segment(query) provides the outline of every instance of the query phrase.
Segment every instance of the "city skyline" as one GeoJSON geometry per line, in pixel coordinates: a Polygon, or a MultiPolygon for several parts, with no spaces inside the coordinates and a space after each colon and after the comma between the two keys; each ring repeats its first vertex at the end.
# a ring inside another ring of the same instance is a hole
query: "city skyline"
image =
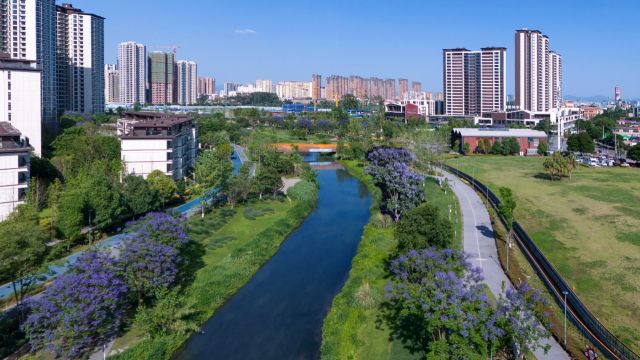
{"type": "Polygon", "coordinates": [[[494,1],[481,6],[467,1],[454,1],[443,4],[423,4],[412,1],[406,6],[413,9],[390,26],[380,26],[389,23],[385,4],[369,4],[365,7],[349,2],[334,6],[330,4],[308,4],[302,7],[288,0],[265,4],[255,2],[236,4],[229,2],[213,5],[201,2],[172,11],[173,21],[160,26],[153,13],[164,8],[162,0],[149,7],[146,1],[125,4],[123,0],[101,3],[79,0],[74,3],[79,7],[89,7],[107,18],[105,42],[107,63],[115,63],[115,50],[118,43],[131,40],[145,44],[151,50],[168,50],[169,44],[177,44],[179,57],[193,59],[199,63],[199,75],[217,77],[219,86],[225,82],[252,83],[255,79],[288,80],[310,80],[311,74],[332,75],[370,74],[382,78],[404,78],[421,82],[424,90],[441,91],[441,52],[443,48],[499,46],[507,48],[507,93],[513,96],[515,75],[513,32],[521,28],[538,29],[553,39],[553,49],[563,55],[565,95],[585,97],[601,95],[613,98],[614,86],[620,84],[623,98],[640,98],[640,82],[633,66],[640,61],[640,53],[633,46],[633,24],[613,19],[634,4],[630,1],[621,1],[604,7],[594,1],[581,2],[579,6],[541,1],[533,5],[494,1]],[[385,45],[394,43],[410,50],[401,56],[396,52],[384,52],[385,45]],[[488,27],[480,27],[476,19],[487,18],[501,19],[488,27]],[[367,33],[367,38],[353,41],[343,36],[347,33],[367,33]],[[604,22],[595,27],[579,19],[596,18],[604,22]],[[555,9],[541,17],[539,12],[551,6],[555,9]],[[327,56],[328,50],[340,52],[344,56],[327,56]],[[139,13],[150,13],[143,19],[138,18],[139,13]],[[122,26],[136,21],[140,26],[122,26]],[[447,27],[454,20],[457,27],[447,27]],[[180,26],[187,21],[190,27],[180,26]]]}

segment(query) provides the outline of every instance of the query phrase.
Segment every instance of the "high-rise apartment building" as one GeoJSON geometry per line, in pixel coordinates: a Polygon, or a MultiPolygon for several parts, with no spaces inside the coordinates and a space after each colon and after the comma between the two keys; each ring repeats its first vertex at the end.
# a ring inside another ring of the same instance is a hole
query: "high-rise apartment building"
{"type": "Polygon", "coordinates": [[[617,105],[621,103],[621,90],[620,86],[616,85],[615,87],[615,91],[614,96],[615,102],[617,105]]]}
{"type": "Polygon", "coordinates": [[[216,93],[215,88],[216,88],[215,83],[216,85],[215,78],[209,77],[199,77],[198,80],[198,95],[205,95],[210,97],[216,93]]]}
{"type": "Polygon", "coordinates": [[[8,53],[12,59],[35,61],[41,70],[41,96],[42,110],[41,119],[46,125],[55,126],[58,112],[57,105],[56,52],[56,8],[54,0],[0,0],[0,53],[8,53]]]}
{"type": "Polygon", "coordinates": [[[562,68],[560,55],[549,51],[549,38],[537,30],[520,29],[515,32],[515,82],[516,92],[515,103],[520,109],[541,112],[547,112],[552,108],[559,108],[562,101],[562,68]]]}
{"type": "Polygon", "coordinates": [[[391,100],[396,98],[396,80],[394,79],[387,79],[385,80],[384,99],[387,100],[391,100]]]}
{"type": "Polygon", "coordinates": [[[237,83],[225,82],[223,85],[223,95],[226,96],[230,96],[231,93],[236,91],[238,87],[238,85],[237,83]]]}
{"type": "Polygon", "coordinates": [[[504,110],[506,106],[506,48],[483,48],[479,51],[471,51],[463,48],[443,49],[443,80],[445,111],[446,115],[479,115],[486,111],[504,110]]]}
{"type": "Polygon", "coordinates": [[[59,110],[77,113],[92,114],[104,112],[105,97],[104,70],[104,18],[94,14],[86,13],[79,9],[75,8],[70,4],[57,5],[57,50],[58,106],[59,110]]]}
{"type": "Polygon", "coordinates": [[[148,77],[148,92],[147,101],[154,105],[161,105],[170,104],[175,102],[175,96],[174,92],[175,84],[175,57],[174,53],[156,51],[149,52],[147,69],[148,77]]]}
{"type": "Polygon", "coordinates": [[[116,65],[110,64],[106,64],[104,72],[105,86],[105,100],[106,104],[115,104],[119,103],[119,71],[116,65]]]}
{"type": "Polygon", "coordinates": [[[197,64],[192,61],[178,60],[176,63],[176,71],[177,103],[181,105],[192,105],[197,103],[197,64]]]}
{"type": "Polygon", "coordinates": [[[550,108],[557,109],[561,108],[563,100],[562,83],[563,79],[562,72],[562,56],[550,50],[549,55],[549,89],[549,104],[550,108]]]}
{"type": "Polygon", "coordinates": [[[411,92],[416,93],[421,93],[422,91],[422,86],[421,82],[419,82],[413,81],[411,85],[411,92]]]}
{"type": "Polygon", "coordinates": [[[409,90],[409,83],[408,79],[398,79],[398,95],[401,99],[405,98],[408,94],[409,90]]]}
{"type": "Polygon", "coordinates": [[[311,97],[312,87],[312,82],[292,81],[280,81],[276,86],[276,92],[277,96],[281,99],[300,99],[307,98],[311,97]]]}
{"type": "Polygon", "coordinates": [[[272,80],[266,80],[258,79],[255,86],[257,90],[257,92],[261,92],[272,93],[273,91],[273,84],[272,80]]]}
{"type": "Polygon", "coordinates": [[[120,103],[130,106],[136,103],[145,104],[146,82],[146,67],[147,63],[146,48],[144,45],[130,41],[119,44],[118,51],[118,67],[120,74],[120,82],[119,89],[120,103]]]}
{"type": "Polygon", "coordinates": [[[321,75],[316,74],[312,74],[312,98],[313,100],[317,100],[322,98],[322,79],[321,75]]]}
{"type": "Polygon", "coordinates": [[[35,61],[12,59],[6,54],[0,54],[0,122],[7,122],[17,129],[33,148],[36,155],[41,156],[42,152],[41,90],[41,71],[35,61]]]}
{"type": "Polygon", "coordinates": [[[333,75],[326,78],[326,85],[325,87],[326,91],[325,95],[327,99],[331,100],[340,99],[348,93],[349,78],[342,76],[333,75]]]}

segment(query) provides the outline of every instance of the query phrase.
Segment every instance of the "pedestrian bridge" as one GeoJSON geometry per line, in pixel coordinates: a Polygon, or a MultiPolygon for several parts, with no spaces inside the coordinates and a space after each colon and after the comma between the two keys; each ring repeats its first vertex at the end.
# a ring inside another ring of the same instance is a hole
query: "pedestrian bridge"
{"type": "Polygon", "coordinates": [[[319,144],[297,143],[276,143],[274,145],[279,152],[292,152],[294,149],[302,153],[335,153],[337,150],[337,144],[319,144]]]}

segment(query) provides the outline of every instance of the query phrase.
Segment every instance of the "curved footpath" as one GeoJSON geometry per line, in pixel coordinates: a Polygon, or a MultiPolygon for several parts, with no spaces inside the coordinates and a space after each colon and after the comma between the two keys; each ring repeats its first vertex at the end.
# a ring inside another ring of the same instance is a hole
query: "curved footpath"
{"type": "MultiPolygon", "coordinates": [[[[482,269],[485,281],[493,295],[497,298],[502,294],[502,284],[512,285],[502,268],[499,261],[494,234],[488,212],[482,200],[471,187],[448,172],[439,169],[449,183],[459,202],[462,211],[463,227],[464,250],[469,256],[474,265],[482,269]]],[[[553,337],[547,341],[552,348],[545,354],[542,349],[535,350],[534,354],[539,360],[546,359],[571,359],[561,346],[553,337]]]]}

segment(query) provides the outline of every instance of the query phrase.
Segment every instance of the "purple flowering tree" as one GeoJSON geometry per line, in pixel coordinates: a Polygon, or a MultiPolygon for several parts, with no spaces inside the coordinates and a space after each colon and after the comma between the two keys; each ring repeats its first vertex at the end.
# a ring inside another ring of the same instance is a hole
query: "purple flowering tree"
{"type": "Polygon", "coordinates": [[[134,233],[127,236],[118,250],[117,265],[118,269],[126,283],[131,295],[136,297],[138,301],[153,295],[160,289],[167,289],[175,282],[178,271],[178,263],[179,261],[178,252],[174,247],[166,245],[140,233],[134,233]]]}
{"type": "Polygon", "coordinates": [[[440,250],[431,248],[419,251],[413,250],[393,260],[390,265],[391,279],[386,288],[387,299],[382,306],[381,318],[391,332],[391,337],[402,341],[411,352],[427,358],[478,358],[487,358],[498,351],[515,356],[514,349],[531,350],[540,347],[549,334],[535,309],[538,303],[545,300],[536,292],[532,292],[525,286],[519,291],[510,288],[495,306],[487,297],[479,269],[473,267],[463,252],[448,249],[440,250]]]}
{"type": "Polygon", "coordinates": [[[424,193],[423,189],[424,181],[424,177],[414,171],[411,166],[415,159],[412,154],[405,149],[399,148],[379,148],[372,151],[368,156],[369,163],[365,171],[371,176],[376,184],[383,191],[383,201],[384,209],[393,217],[395,221],[399,221],[403,214],[417,206],[424,201],[424,193]]]}
{"type": "Polygon", "coordinates": [[[541,294],[539,290],[533,290],[525,281],[516,288],[510,287],[506,289],[504,296],[500,296],[498,301],[496,314],[498,318],[498,324],[504,330],[506,334],[503,338],[503,346],[508,348],[515,349],[519,353],[513,354],[519,358],[522,358],[526,349],[532,351],[540,347],[546,351],[551,347],[544,340],[550,336],[548,329],[549,325],[547,314],[542,313],[538,305],[543,304],[548,305],[548,300],[541,294]]]}
{"type": "Polygon", "coordinates": [[[115,261],[108,253],[91,251],[81,256],[69,272],[55,280],[39,299],[28,301],[31,312],[22,327],[33,349],[49,351],[59,357],[68,358],[76,358],[84,356],[97,346],[104,344],[119,330],[123,319],[127,293],[127,289],[124,280],[120,278],[115,270],[115,261]]]}
{"type": "Polygon", "coordinates": [[[173,216],[170,214],[162,212],[152,212],[141,218],[138,221],[127,223],[127,232],[132,233],[136,233],[138,238],[145,238],[152,239],[162,244],[172,246],[178,249],[185,245],[189,240],[187,233],[186,235],[187,225],[187,219],[179,215],[173,216]]]}
{"type": "Polygon", "coordinates": [[[387,286],[387,300],[382,307],[382,318],[391,331],[391,337],[402,341],[410,352],[426,357],[443,358],[476,358],[480,355],[486,358],[492,349],[496,347],[503,332],[492,323],[493,310],[484,292],[484,288],[480,283],[482,277],[478,269],[473,267],[462,252],[447,249],[441,250],[433,248],[420,251],[413,250],[393,260],[390,266],[391,281],[387,286]]]}

